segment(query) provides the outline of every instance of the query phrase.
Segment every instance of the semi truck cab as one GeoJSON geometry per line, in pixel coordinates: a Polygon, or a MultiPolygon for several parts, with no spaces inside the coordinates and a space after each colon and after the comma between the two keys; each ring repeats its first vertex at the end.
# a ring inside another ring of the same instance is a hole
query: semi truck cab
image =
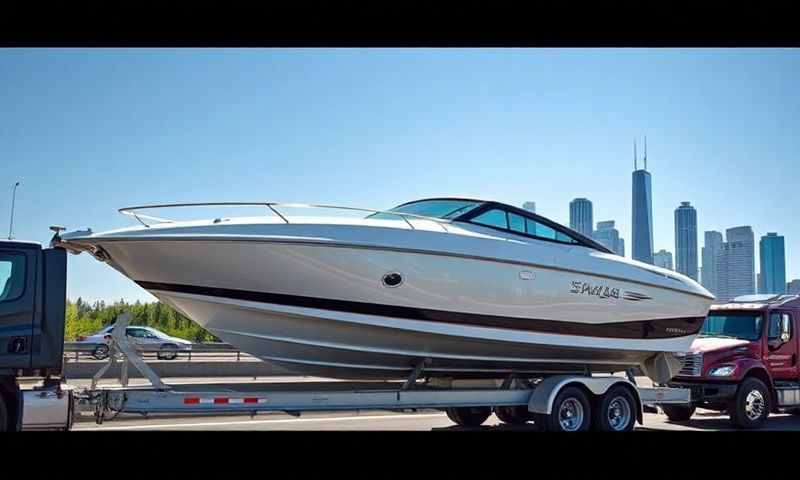
{"type": "Polygon", "coordinates": [[[0,431],[41,428],[70,428],[73,401],[70,392],[62,388],[66,290],[66,250],[59,248],[43,248],[39,243],[0,240],[0,431]],[[24,382],[32,388],[20,388],[24,382]]]}
{"type": "Polygon", "coordinates": [[[783,411],[796,414],[800,412],[800,363],[797,358],[800,353],[800,295],[748,295],[738,297],[727,303],[712,305],[699,335],[683,358],[684,362],[679,374],[669,382],[668,386],[691,389],[691,405],[663,406],[670,419],[680,421],[689,419],[697,407],[727,412],[733,424],[743,428],[756,428],[762,425],[770,413],[783,411]]]}

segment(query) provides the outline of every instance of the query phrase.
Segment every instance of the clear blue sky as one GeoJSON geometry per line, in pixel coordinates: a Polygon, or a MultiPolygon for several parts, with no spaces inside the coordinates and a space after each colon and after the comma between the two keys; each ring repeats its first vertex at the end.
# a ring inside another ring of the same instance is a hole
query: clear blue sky
{"type": "MultiPolygon", "coordinates": [[[[47,242],[51,223],[99,231],[131,224],[116,208],[145,203],[205,201],[284,201],[386,208],[423,196],[474,195],[517,204],[533,199],[539,213],[568,225],[568,201],[585,196],[594,202],[595,220],[616,219],[630,256],[632,141],[648,136],[649,169],[653,175],[654,247],[674,252],[673,211],[684,199],[698,209],[700,247],[703,231],[751,224],[758,238],[770,230],[786,236],[787,279],[800,277],[800,224],[797,220],[800,147],[799,50],[723,49],[684,50],[662,49],[282,49],[52,50],[0,49],[0,233],[7,234],[11,185],[19,179],[15,237],[47,242]]],[[[105,264],[84,255],[70,256],[68,294],[71,299],[153,299],[148,294],[105,264]]]]}

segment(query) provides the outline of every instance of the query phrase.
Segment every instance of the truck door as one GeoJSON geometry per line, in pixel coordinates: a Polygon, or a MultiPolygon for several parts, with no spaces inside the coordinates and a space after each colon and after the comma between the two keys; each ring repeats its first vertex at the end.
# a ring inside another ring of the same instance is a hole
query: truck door
{"type": "Polygon", "coordinates": [[[765,358],[774,380],[794,380],[798,378],[798,341],[794,315],[788,311],[771,311],[769,317],[767,346],[765,358]]]}
{"type": "Polygon", "coordinates": [[[4,245],[0,244],[0,370],[31,368],[31,341],[35,309],[36,277],[39,248],[33,245],[19,245],[18,249],[14,244],[4,245]]]}

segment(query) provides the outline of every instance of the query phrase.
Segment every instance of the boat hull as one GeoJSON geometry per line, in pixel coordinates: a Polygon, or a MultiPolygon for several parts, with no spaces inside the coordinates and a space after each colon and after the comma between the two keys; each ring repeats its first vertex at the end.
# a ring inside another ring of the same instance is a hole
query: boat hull
{"type": "Polygon", "coordinates": [[[349,379],[372,378],[404,378],[423,360],[427,374],[495,378],[512,372],[549,373],[582,372],[588,367],[595,372],[613,372],[640,365],[657,351],[674,349],[680,351],[694,336],[654,340],[619,340],[551,334],[404,319],[281,305],[203,295],[153,290],[158,298],[196,321],[223,340],[253,355],[301,374],[349,379]],[[626,348],[606,348],[623,343],[626,348]]]}
{"type": "Polygon", "coordinates": [[[711,299],[670,288],[593,274],[566,254],[553,253],[550,264],[491,260],[479,257],[397,249],[283,240],[279,241],[196,239],[92,241],[101,246],[115,268],[228,343],[262,359],[282,365],[298,373],[339,378],[405,378],[421,360],[426,362],[425,371],[432,375],[496,377],[511,372],[534,372],[595,371],[617,371],[642,364],[657,353],[687,351],[705,316],[711,299]],[[388,273],[399,273],[403,279],[399,286],[389,287],[382,281],[388,273]]]}

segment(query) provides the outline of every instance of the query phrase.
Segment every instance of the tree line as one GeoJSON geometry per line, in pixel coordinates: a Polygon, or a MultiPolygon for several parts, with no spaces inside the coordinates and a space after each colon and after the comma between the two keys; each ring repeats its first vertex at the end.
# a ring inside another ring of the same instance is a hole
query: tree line
{"type": "Polygon", "coordinates": [[[113,323],[118,315],[126,311],[132,313],[131,325],[139,325],[152,327],[169,335],[196,342],[221,341],[219,339],[171,307],[160,302],[143,303],[138,300],[134,303],[129,303],[122,299],[109,305],[102,301],[97,301],[92,304],[86,302],[79,297],[75,302],[67,300],[65,324],[65,340],[74,341],[80,336],[87,336],[96,333],[103,328],[113,323]]]}

